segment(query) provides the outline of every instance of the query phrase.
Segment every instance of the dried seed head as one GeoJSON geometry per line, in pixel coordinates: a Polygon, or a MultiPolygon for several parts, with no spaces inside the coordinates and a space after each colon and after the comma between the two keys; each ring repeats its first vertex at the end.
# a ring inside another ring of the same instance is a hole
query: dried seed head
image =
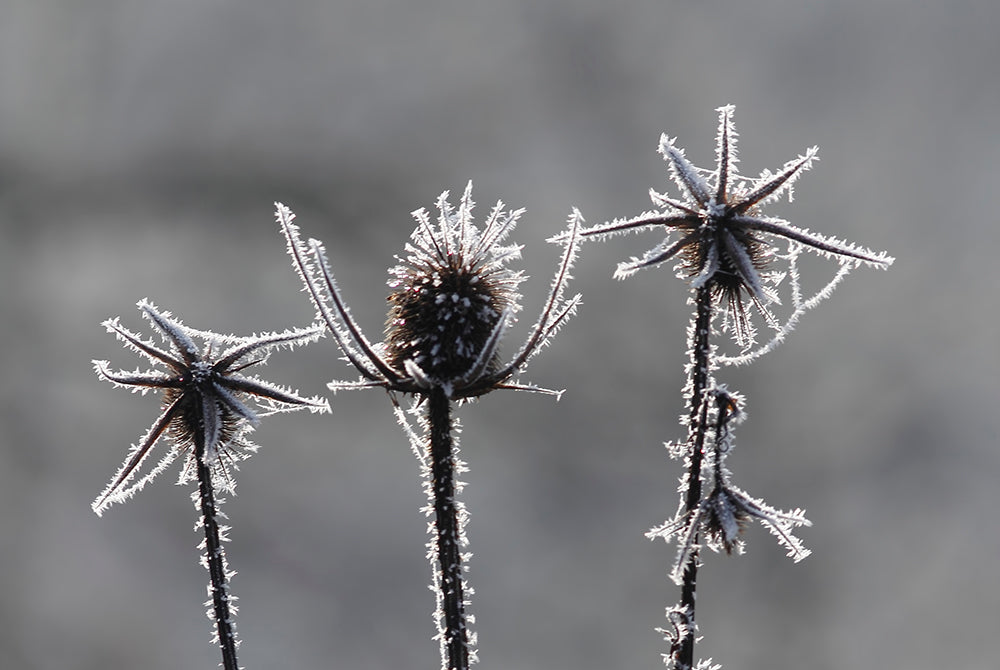
{"type": "Polygon", "coordinates": [[[519,307],[517,288],[523,277],[507,268],[505,263],[520,256],[520,246],[502,246],[498,244],[514,227],[523,210],[503,212],[502,202],[497,204],[481,232],[472,224],[471,184],[466,190],[456,212],[448,202],[446,192],[438,201],[438,226],[433,226],[425,209],[414,212],[418,225],[406,247],[407,257],[390,270],[390,308],[385,330],[386,360],[395,370],[410,370],[415,365],[431,382],[445,384],[464,378],[473,369],[488,375],[501,368],[495,334],[505,327],[519,307]]]}
{"type": "Polygon", "coordinates": [[[563,298],[579,245],[579,231],[584,219],[575,209],[570,217],[568,231],[557,240],[565,246],[544,307],[524,344],[508,362],[498,362],[499,343],[520,309],[518,288],[525,276],[508,268],[506,264],[520,256],[521,246],[503,244],[524,210],[505,211],[502,202],[495,206],[480,229],[472,224],[471,182],[465,189],[457,210],[449,203],[447,191],[436,201],[439,215],[435,224],[424,208],[413,212],[418,224],[396,267],[390,269],[390,308],[383,344],[372,344],[363,333],[339,291],[322,243],[314,239],[303,242],[291,210],[276,202],[276,217],[286,238],[290,255],[320,318],[349,361],[362,376],[355,382],[335,381],[327,385],[333,390],[381,387],[391,391],[421,395],[437,387],[456,400],[478,397],[498,388],[557,394],[561,393],[515,380],[575,312],[582,297],[563,298]]]}
{"type": "MultiPolygon", "coordinates": [[[[165,433],[181,453],[195,453],[195,446],[198,433],[204,433],[206,421],[205,416],[207,410],[211,421],[217,424],[214,443],[205,445],[211,455],[220,455],[227,451],[233,452],[235,447],[243,443],[243,437],[247,427],[247,417],[237,413],[228,405],[215,399],[214,389],[205,393],[200,388],[213,383],[210,377],[202,380],[188,376],[185,386],[178,388],[169,388],[164,391],[161,406],[163,412],[173,407],[174,415],[165,433]]],[[[248,399],[245,393],[234,393],[233,397],[239,402],[243,403],[248,399]]]]}
{"type": "Polygon", "coordinates": [[[305,409],[316,412],[330,411],[327,401],[316,397],[304,397],[286,388],[247,374],[245,370],[266,361],[270,350],[306,344],[316,340],[324,333],[319,327],[261,334],[249,337],[236,337],[191,329],[144,299],[137,305],[168,346],[166,350],[122,326],[117,318],[105,321],[103,325],[127,347],[148,359],[156,367],[149,371],[112,371],[107,361],[94,361],[98,376],[112,383],[138,392],[163,391],[161,414],[130,452],[108,486],[92,505],[98,516],[111,504],[127,500],[179,456],[185,459],[179,483],[194,479],[196,459],[201,458],[211,467],[213,484],[221,490],[234,490],[233,471],[237,469],[237,461],[246,459],[258,449],[247,437],[262,416],[272,413],[305,409]],[[172,444],[156,466],[143,468],[150,453],[165,434],[172,444]],[[204,346],[197,345],[195,340],[204,340],[204,346]]]}
{"type": "Polygon", "coordinates": [[[641,256],[620,264],[614,277],[623,279],[643,269],[676,259],[678,275],[688,280],[694,289],[709,288],[714,306],[723,308],[723,329],[731,332],[739,345],[746,350],[754,344],[756,336],[749,307],[753,304],[765,322],[780,333],[767,347],[783,338],[792,325],[781,325],[769,306],[778,303],[777,284],[786,273],[769,269],[776,256],[789,261],[794,313],[788,324],[828,294],[846,272],[861,264],[886,269],[894,260],[888,255],[792,226],[785,220],[763,214],[764,207],[785,195],[791,199],[793,183],[817,160],[817,147],[812,147],[774,173],[765,170],[756,180],[739,174],[737,167],[737,135],[732,119],[734,107],[726,106],[718,109],[720,115],[716,149],[717,166],[714,172],[698,168],[686,158],[683,150],[668,135],[661,136],[660,151],[669,166],[671,176],[684,195],[679,199],[651,190],[650,195],[657,209],[630,219],[619,219],[581,231],[583,237],[606,238],[618,234],[654,227],[666,228],[672,235],[641,256]],[[837,261],[844,272],[816,295],[818,301],[802,301],[793,261],[803,248],[837,261]],[[788,245],[788,253],[780,256],[776,244],[782,237],[788,245]]]}

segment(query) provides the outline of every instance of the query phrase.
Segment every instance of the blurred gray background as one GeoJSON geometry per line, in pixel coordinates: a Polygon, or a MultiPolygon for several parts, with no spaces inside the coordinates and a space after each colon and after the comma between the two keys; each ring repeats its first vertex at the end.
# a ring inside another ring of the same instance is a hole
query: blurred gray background
{"type": "MultiPolygon", "coordinates": [[[[148,2],[12,0],[0,28],[0,242],[3,431],[0,435],[0,668],[178,670],[215,667],[193,506],[171,473],[99,520],[88,506],[157,412],[157,403],[97,381],[90,359],[131,369],[138,361],[98,325],[110,315],[147,332],[133,304],[147,296],[194,327],[241,334],[307,323],[312,317],[273,220],[273,200],[293,207],[306,234],[324,239],[343,290],[371,338],[382,330],[386,272],[411,231],[410,212],[473,180],[481,215],[499,198],[528,211],[513,239],[524,244],[524,314],[507,347],[513,349],[539,311],[559,250],[545,243],[577,205],[591,224],[646,210],[650,186],[677,194],[655,149],[661,132],[677,136],[697,165],[712,165],[717,106],[735,103],[745,173],[756,176],[818,143],[822,161],[798,183],[796,202],[772,209],[793,223],[889,252],[899,260],[889,273],[860,269],[776,351],[749,369],[722,371],[720,379],[748,395],[750,414],[731,462],[739,486],[781,508],[805,507],[815,526],[799,533],[815,555],[795,565],[759,525],[748,530],[749,553],[740,559],[708,554],[699,591],[700,653],[733,668],[995,668],[1000,653],[998,384],[997,153],[1000,148],[1000,4],[987,0],[592,2],[153,0],[148,2]]],[[[473,597],[483,668],[660,668],[662,613],[678,596],[666,575],[675,550],[642,534],[674,513],[678,469],[661,444],[679,436],[687,288],[665,267],[621,283],[610,279],[616,263],[662,239],[651,233],[584,248],[572,289],[585,293],[582,311],[533,365],[527,380],[567,390],[563,400],[500,392],[462,409],[473,597]]],[[[246,668],[437,668],[418,467],[380,391],[333,397],[334,415],[273,417],[255,435],[263,450],[241,469],[239,496],[227,503],[246,668]]],[[[312,395],[332,378],[353,378],[329,339],[302,350],[278,353],[264,374],[312,395]]]]}

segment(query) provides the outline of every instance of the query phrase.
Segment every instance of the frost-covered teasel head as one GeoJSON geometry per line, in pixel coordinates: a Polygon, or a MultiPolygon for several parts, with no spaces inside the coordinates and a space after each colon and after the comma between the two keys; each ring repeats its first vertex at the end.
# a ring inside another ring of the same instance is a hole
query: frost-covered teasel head
{"type": "Polygon", "coordinates": [[[787,194],[791,200],[793,183],[817,160],[817,148],[813,147],[797,158],[788,162],[776,173],[765,171],[756,179],[744,177],[737,172],[737,134],[732,120],[734,106],[719,107],[719,126],[716,148],[717,165],[713,171],[701,169],[689,162],[675,140],[662,135],[659,150],[668,164],[671,177],[683,194],[682,200],[650,190],[651,199],[658,209],[630,219],[619,219],[581,231],[581,237],[602,238],[651,227],[664,227],[671,235],[643,256],[619,264],[614,277],[623,279],[642,269],[676,259],[678,276],[687,279],[694,288],[709,287],[715,300],[726,309],[727,321],[740,345],[749,346],[754,339],[744,300],[749,299],[772,326],[776,323],[767,306],[779,301],[774,286],[785,273],[769,271],[778,237],[789,243],[789,258],[793,259],[804,248],[835,260],[843,266],[865,264],[885,269],[894,261],[883,252],[877,253],[853,244],[796,227],[782,219],[765,215],[762,208],[787,194]]]}
{"type": "Polygon", "coordinates": [[[264,415],[307,408],[315,412],[329,411],[328,401],[315,397],[304,397],[286,388],[243,373],[248,368],[266,362],[271,349],[308,344],[323,335],[323,328],[316,327],[244,337],[238,337],[191,329],[144,299],[137,304],[141,312],[159,333],[169,348],[165,350],[125,328],[116,317],[102,324],[126,346],[164,369],[147,371],[110,371],[108,361],[97,360],[93,362],[98,375],[109,382],[144,394],[150,390],[163,392],[161,414],[142,438],[132,449],[108,486],[92,505],[98,515],[113,503],[127,500],[180,456],[185,457],[178,483],[185,483],[195,478],[196,442],[203,446],[205,463],[212,469],[213,480],[220,489],[232,491],[235,485],[233,475],[237,461],[247,459],[258,448],[246,438],[264,415]],[[154,467],[136,479],[154,446],[165,435],[172,444],[169,450],[154,467]],[[195,340],[202,340],[205,346],[199,347],[195,340]]]}
{"type": "Polygon", "coordinates": [[[543,391],[547,390],[513,381],[535,354],[543,348],[578,307],[581,296],[563,297],[577,249],[582,218],[575,210],[570,218],[563,254],[545,305],[526,342],[508,363],[500,358],[500,342],[520,308],[518,288],[525,276],[508,265],[520,257],[521,246],[505,243],[524,210],[505,210],[502,202],[497,203],[480,228],[474,224],[470,182],[456,207],[449,202],[447,191],[438,198],[436,222],[424,208],[413,212],[417,225],[397,265],[390,270],[389,310],[383,343],[372,344],[362,332],[339,292],[322,243],[314,239],[303,242],[291,211],[278,202],[276,216],[287,239],[289,253],[321,320],[325,323],[350,363],[362,374],[359,382],[331,382],[330,389],[380,387],[405,393],[424,394],[434,388],[443,389],[448,397],[460,399],[477,397],[497,388],[543,391]]]}
{"type": "Polygon", "coordinates": [[[497,204],[480,230],[472,224],[472,204],[467,190],[456,211],[443,193],[437,204],[439,214],[436,224],[424,208],[413,213],[418,223],[405,250],[406,258],[396,258],[401,263],[390,270],[390,310],[385,331],[386,359],[396,369],[410,369],[414,376],[439,384],[462,379],[472,369],[480,367],[486,375],[500,370],[499,354],[493,336],[511,322],[514,312],[520,309],[518,287],[525,276],[508,268],[510,261],[519,259],[521,246],[501,244],[523,213],[523,209],[504,211],[502,202],[497,204]]]}

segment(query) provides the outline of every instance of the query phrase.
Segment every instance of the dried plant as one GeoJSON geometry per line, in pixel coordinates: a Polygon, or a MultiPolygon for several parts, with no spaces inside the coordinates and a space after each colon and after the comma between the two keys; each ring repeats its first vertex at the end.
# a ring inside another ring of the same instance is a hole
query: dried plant
{"type": "Polygon", "coordinates": [[[815,146],[774,173],[766,171],[754,180],[737,173],[736,132],[732,122],[733,106],[720,107],[714,172],[694,167],[668,135],[661,136],[660,151],[668,165],[671,177],[684,194],[681,200],[651,190],[651,199],[659,209],[581,230],[580,237],[600,239],[648,228],[665,227],[669,237],[642,256],[620,264],[614,277],[623,279],[642,269],[676,260],[676,273],[692,285],[694,313],[687,332],[689,361],[684,395],[689,411],[680,419],[688,435],[680,444],[667,444],[672,456],[684,460],[686,473],[681,481],[679,509],[673,518],[647,535],[678,540],[679,550],[670,575],[682,590],[679,604],[666,610],[669,626],[662,630],[670,646],[664,661],[675,670],[694,668],[695,618],[695,597],[700,546],[742,552],[742,529],[755,518],[775,534],[796,562],[809,554],[792,534],[794,527],[809,524],[801,510],[782,513],[734,486],[724,460],[732,447],[732,428],[744,416],[743,401],[713,380],[719,364],[750,364],[781,343],[803,314],[827,297],[852,268],[862,264],[885,269],[894,261],[890,256],[796,227],[781,219],[762,214],[763,207],[787,194],[791,200],[792,184],[817,160],[815,146]],[[798,270],[799,256],[804,249],[835,261],[839,267],[833,278],[810,298],[804,300],[798,270]],[[710,335],[728,332],[743,352],[738,356],[720,356],[710,335]],[[780,283],[788,276],[793,311],[782,321],[771,308],[780,302],[780,283]],[[758,349],[754,311],[774,334],[758,349]],[[780,260],[788,263],[785,272],[774,267],[780,260]],[[783,239],[787,247],[784,252],[774,246],[783,239]]]}
{"type": "Polygon", "coordinates": [[[323,330],[317,327],[240,338],[190,329],[144,299],[137,306],[169,347],[169,352],[123,327],[115,317],[102,324],[125,345],[164,370],[111,372],[108,361],[93,361],[98,375],[109,382],[144,394],[151,390],[163,392],[163,412],[130,452],[108,486],[92,505],[99,516],[113,503],[126,501],[180,456],[184,462],[177,484],[198,481],[198,489],[192,496],[206,537],[200,546],[202,561],[210,574],[209,616],[216,622],[215,632],[226,670],[237,670],[237,638],[232,618],[236,611],[235,597],[230,594],[229,581],[231,575],[223,548],[227,527],[219,524],[221,500],[216,492],[236,492],[234,475],[239,461],[247,459],[259,448],[246,438],[264,415],[307,408],[314,412],[330,411],[327,401],[314,397],[308,398],[282,387],[241,372],[266,361],[271,349],[307,344],[322,336],[323,330]],[[166,454],[147,473],[139,475],[152,450],[164,435],[171,444],[166,454]],[[205,347],[197,346],[195,339],[204,340],[205,347]]]}
{"type": "Polygon", "coordinates": [[[383,343],[371,344],[354,320],[336,284],[323,245],[315,239],[303,243],[291,210],[276,202],[276,216],[287,241],[289,253],[319,316],[361,378],[358,382],[336,381],[329,385],[332,390],[382,387],[390,393],[395,411],[422,466],[429,505],[425,512],[434,514],[433,539],[428,547],[437,599],[436,620],[443,668],[462,670],[475,660],[475,636],[468,630],[472,619],[466,612],[469,591],[465,578],[465,507],[456,497],[463,485],[454,478],[466,468],[458,457],[457,423],[452,416],[452,403],[471,400],[499,388],[555,394],[561,393],[516,381],[534,355],[547,345],[580,303],[580,295],[563,299],[578,244],[578,233],[582,220],[577,211],[571,215],[563,253],[547,301],[527,340],[509,362],[501,361],[499,344],[520,309],[518,289],[525,276],[508,268],[508,263],[519,257],[521,246],[504,244],[524,210],[505,210],[502,201],[493,208],[481,230],[474,225],[470,182],[456,208],[449,203],[447,191],[438,198],[436,224],[424,208],[413,212],[417,225],[397,265],[390,270],[390,309],[383,343]],[[398,393],[415,396],[414,412],[420,413],[422,436],[410,426],[396,399],[398,393]]]}
{"type": "Polygon", "coordinates": [[[177,459],[183,461],[178,483],[199,482],[194,500],[205,535],[202,560],[210,574],[210,612],[226,670],[238,670],[234,596],[230,595],[219,492],[234,492],[236,466],[258,449],[247,437],[263,415],[294,410],[329,411],[328,403],[245,374],[246,369],[265,362],[272,349],[309,343],[329,332],[359,379],[328,383],[331,391],[383,388],[422,468],[431,536],[427,546],[436,601],[435,619],[442,669],[465,670],[477,659],[468,605],[466,509],[460,498],[463,472],[454,407],[501,388],[558,395],[562,393],[520,381],[529,363],[551,340],[580,305],[580,296],[564,297],[580,242],[658,227],[666,230],[666,239],[643,255],[620,264],[614,276],[622,280],[643,269],[674,262],[676,274],[691,285],[692,318],[687,329],[684,440],[667,443],[670,456],[683,462],[677,512],[646,535],[677,543],[670,575],[681,591],[679,601],[666,610],[664,661],[673,670],[719,670],[711,658],[695,662],[697,580],[703,547],[740,555],[747,546],[743,531],[755,520],[768,529],[795,562],[810,554],[793,532],[810,524],[802,510],[781,511],[735,485],[727,462],[735,446],[735,428],[746,419],[746,399],[714,379],[721,366],[753,363],[782,343],[804,314],[826,299],[853,268],[863,265],[886,269],[893,258],[765,215],[764,207],[791,193],[793,184],[818,159],[815,147],[773,172],[751,179],[738,173],[733,107],[720,107],[715,169],[706,171],[691,164],[673,140],[663,135],[659,148],[682,195],[678,198],[650,191],[656,210],[588,228],[574,209],[564,232],[550,239],[564,246],[548,296],[524,343],[508,359],[501,355],[501,344],[521,309],[522,272],[511,269],[522,248],[506,241],[524,213],[497,203],[480,227],[474,223],[470,183],[454,206],[446,192],[437,199],[435,217],[423,208],[412,213],[417,225],[390,273],[387,317],[381,342],[366,338],[339,291],[322,242],[302,239],[291,210],[276,202],[276,216],[294,266],[317,313],[318,326],[241,338],[190,329],[144,299],[137,304],[166,344],[166,349],[124,328],[116,317],[103,323],[124,345],[148,359],[158,370],[110,371],[107,361],[93,361],[100,378],[136,392],[161,391],[162,411],[92,506],[99,516],[111,505],[128,499],[177,459]],[[803,251],[834,262],[837,269],[821,289],[805,292],[800,275],[803,251]],[[162,438],[170,445],[159,461],[148,458],[162,438]],[[718,336],[733,342],[738,353],[723,355],[718,336]],[[412,400],[408,411],[400,405],[400,394],[412,400]]]}

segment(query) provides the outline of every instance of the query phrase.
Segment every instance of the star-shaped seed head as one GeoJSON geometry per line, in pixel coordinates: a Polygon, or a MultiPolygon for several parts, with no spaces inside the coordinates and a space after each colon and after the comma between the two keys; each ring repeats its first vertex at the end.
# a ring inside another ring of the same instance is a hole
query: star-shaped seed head
{"type": "Polygon", "coordinates": [[[793,183],[817,160],[817,148],[813,147],[797,158],[788,162],[776,173],[765,171],[756,179],[742,177],[737,170],[737,135],[732,120],[734,107],[721,107],[716,149],[717,166],[713,172],[700,169],[689,162],[674,140],[663,134],[659,150],[668,164],[671,177],[683,193],[682,200],[650,190],[651,199],[659,209],[631,219],[620,219],[582,231],[580,236],[601,238],[645,228],[662,226],[673,234],[643,256],[620,264],[615,274],[616,278],[623,279],[641,270],[676,258],[678,276],[686,278],[695,289],[707,287],[727,311],[727,317],[739,343],[747,347],[754,340],[744,300],[749,299],[773,326],[775,321],[766,306],[779,300],[773,287],[784,273],[767,271],[776,252],[773,245],[777,238],[784,238],[797,250],[801,247],[852,266],[863,264],[885,269],[894,261],[890,256],[796,227],[782,219],[763,215],[764,207],[787,194],[791,200],[793,183]]]}
{"type": "Polygon", "coordinates": [[[258,448],[246,438],[264,415],[307,408],[314,412],[329,412],[327,400],[316,397],[303,397],[286,388],[241,372],[266,361],[272,349],[306,344],[322,337],[324,330],[319,326],[240,338],[190,329],[144,299],[137,304],[143,316],[148,319],[168,346],[166,350],[123,327],[117,317],[102,324],[125,345],[164,369],[148,371],[110,371],[108,361],[94,360],[97,375],[109,382],[144,394],[151,390],[162,392],[162,413],[132,450],[108,486],[92,505],[99,516],[112,503],[125,501],[142,488],[180,455],[186,457],[178,484],[194,479],[196,457],[211,466],[214,484],[222,490],[233,491],[235,484],[233,476],[237,461],[247,459],[258,448]],[[171,445],[169,451],[145,474],[138,476],[144,463],[155,445],[165,434],[171,445]],[[205,346],[199,347],[195,340],[202,340],[205,346]]]}

